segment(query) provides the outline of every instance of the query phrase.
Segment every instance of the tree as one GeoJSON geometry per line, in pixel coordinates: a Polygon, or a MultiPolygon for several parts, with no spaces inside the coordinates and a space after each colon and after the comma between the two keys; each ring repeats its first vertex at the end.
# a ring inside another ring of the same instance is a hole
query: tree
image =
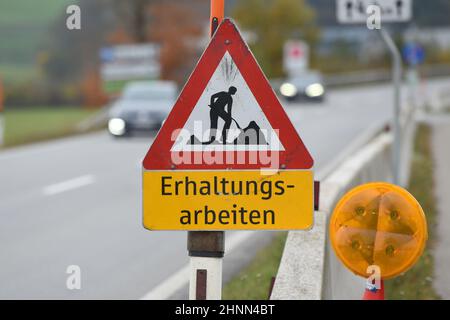
{"type": "Polygon", "coordinates": [[[98,52],[103,44],[103,40],[117,23],[110,9],[111,0],[80,0],[76,3],[81,7],[81,12],[82,30],[69,30],[65,28],[67,16],[65,11],[58,17],[50,31],[44,51],[40,54],[43,58],[39,60],[40,66],[45,74],[48,84],[52,89],[55,94],[64,98],[65,92],[75,91],[77,93],[77,100],[81,100],[86,106],[100,105],[106,99],[101,90],[101,80],[98,75],[99,65],[98,52]]]}
{"type": "Polygon", "coordinates": [[[133,43],[142,43],[148,41],[148,33],[147,35],[149,17],[148,10],[149,6],[155,4],[162,2],[162,0],[111,0],[110,10],[111,10],[118,21],[122,24],[121,28],[126,28],[133,39],[133,43]]]}
{"type": "Polygon", "coordinates": [[[161,60],[162,78],[176,81],[180,84],[184,82],[186,77],[194,63],[198,51],[197,40],[202,34],[204,30],[203,26],[206,19],[202,20],[190,6],[178,3],[160,3],[162,4],[151,5],[150,10],[152,19],[149,26],[149,38],[161,45],[161,60]]]}
{"type": "Polygon", "coordinates": [[[101,89],[99,50],[105,46],[151,42],[161,43],[162,49],[161,61],[162,67],[162,78],[176,81],[180,83],[184,81],[194,63],[197,56],[197,37],[201,35],[204,27],[207,22],[208,0],[179,0],[175,1],[159,0],[77,0],[82,12],[82,30],[72,31],[59,27],[65,24],[66,15],[62,14],[56,23],[48,40],[49,42],[43,55],[41,66],[51,87],[59,91],[64,92],[66,88],[76,87],[86,105],[99,105],[103,101],[101,89]]]}
{"type": "Polygon", "coordinates": [[[290,39],[302,39],[307,41],[312,48],[318,38],[319,33],[315,21],[315,13],[313,9],[306,4],[304,0],[239,0],[234,10],[233,15],[241,27],[253,33],[256,37],[256,41],[251,46],[254,53],[268,77],[279,77],[283,76],[282,60],[283,58],[283,47],[285,42],[290,39]]]}
{"type": "MultiPolygon", "coordinates": [[[[185,79],[195,61],[198,49],[195,45],[203,32],[204,26],[207,21],[207,15],[209,4],[208,0],[179,0],[175,2],[160,0],[112,0],[112,9],[117,19],[122,22],[108,38],[108,40],[127,39],[129,43],[154,42],[161,44],[161,79],[174,80],[181,84],[185,79]]],[[[111,44],[124,43],[115,41],[107,41],[111,44]]]]}

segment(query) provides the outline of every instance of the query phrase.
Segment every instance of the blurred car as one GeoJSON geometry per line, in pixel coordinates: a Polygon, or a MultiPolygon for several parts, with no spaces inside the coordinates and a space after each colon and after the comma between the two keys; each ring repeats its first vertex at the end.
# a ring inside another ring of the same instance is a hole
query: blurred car
{"type": "Polygon", "coordinates": [[[151,130],[159,129],[162,123],[168,115],[175,102],[177,91],[177,87],[174,82],[166,81],[146,81],[129,83],[125,88],[121,96],[112,106],[109,112],[108,130],[114,136],[124,136],[130,134],[134,131],[151,130]]]}
{"type": "Polygon", "coordinates": [[[308,100],[323,101],[325,96],[325,87],[324,82],[322,76],[319,72],[306,72],[299,75],[288,79],[281,85],[279,90],[282,96],[288,100],[291,101],[303,99],[304,100],[308,100]]]}

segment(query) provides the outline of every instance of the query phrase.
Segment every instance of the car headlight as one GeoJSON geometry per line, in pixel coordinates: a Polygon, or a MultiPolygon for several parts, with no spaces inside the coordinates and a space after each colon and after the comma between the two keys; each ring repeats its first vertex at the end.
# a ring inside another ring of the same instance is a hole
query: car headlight
{"type": "Polygon", "coordinates": [[[305,92],[308,97],[318,97],[323,95],[324,93],[324,86],[319,83],[309,85],[306,89],[305,92]]]}
{"type": "Polygon", "coordinates": [[[108,123],[108,129],[110,133],[114,135],[119,136],[123,135],[125,132],[125,130],[126,124],[124,120],[119,118],[112,118],[114,119],[110,119],[108,123]]]}
{"type": "Polygon", "coordinates": [[[284,83],[280,88],[280,92],[283,96],[288,97],[294,97],[297,93],[298,91],[294,84],[288,83],[284,83]]]}

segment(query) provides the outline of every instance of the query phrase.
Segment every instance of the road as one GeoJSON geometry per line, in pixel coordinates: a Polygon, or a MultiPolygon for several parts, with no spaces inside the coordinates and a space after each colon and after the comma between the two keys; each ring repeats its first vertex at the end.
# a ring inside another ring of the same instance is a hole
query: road
{"type": "MultiPolygon", "coordinates": [[[[116,141],[103,132],[5,150],[0,155],[0,299],[109,299],[139,299],[183,268],[188,263],[185,232],[151,232],[144,230],[141,224],[141,161],[153,140],[151,136],[116,141]],[[67,290],[66,285],[66,270],[69,265],[77,265],[81,267],[82,290],[67,290]]],[[[317,171],[323,170],[353,141],[364,131],[389,119],[391,115],[391,90],[386,84],[330,91],[325,104],[294,104],[286,106],[286,110],[305,143],[315,158],[317,171]]],[[[224,263],[226,280],[240,268],[264,241],[252,241],[248,238],[243,245],[235,245],[233,264],[224,263]]],[[[442,90],[443,81],[430,81],[427,87],[428,93],[433,95],[433,90],[442,90]]],[[[226,234],[229,239],[240,233],[226,234]]],[[[257,233],[259,237],[267,238],[267,234],[257,233]]]]}

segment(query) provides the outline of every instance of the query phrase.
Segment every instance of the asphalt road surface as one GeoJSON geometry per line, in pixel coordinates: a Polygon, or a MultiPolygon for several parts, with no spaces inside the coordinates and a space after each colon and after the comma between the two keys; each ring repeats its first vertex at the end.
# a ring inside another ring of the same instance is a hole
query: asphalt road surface
{"type": "MultiPolygon", "coordinates": [[[[115,140],[103,132],[0,151],[0,299],[53,299],[139,299],[146,295],[152,297],[159,285],[168,279],[171,286],[181,281],[173,275],[183,275],[188,262],[185,232],[148,232],[141,225],[141,161],[153,140],[152,136],[120,140],[115,140]],[[67,275],[66,270],[69,265],[78,265],[81,269],[81,290],[68,290],[66,286],[67,275]]],[[[286,106],[286,110],[305,143],[315,158],[317,173],[324,169],[353,141],[364,131],[389,119],[391,115],[391,89],[386,84],[330,91],[324,104],[292,104],[286,106]]],[[[225,259],[224,272],[226,280],[248,261],[254,252],[270,238],[270,234],[254,232],[243,237],[244,241],[236,240],[242,232],[227,233],[227,239],[234,239],[233,259],[225,259]],[[267,240],[255,241],[255,236],[267,240]]],[[[450,83],[434,80],[427,85],[428,95],[450,83]]]]}

